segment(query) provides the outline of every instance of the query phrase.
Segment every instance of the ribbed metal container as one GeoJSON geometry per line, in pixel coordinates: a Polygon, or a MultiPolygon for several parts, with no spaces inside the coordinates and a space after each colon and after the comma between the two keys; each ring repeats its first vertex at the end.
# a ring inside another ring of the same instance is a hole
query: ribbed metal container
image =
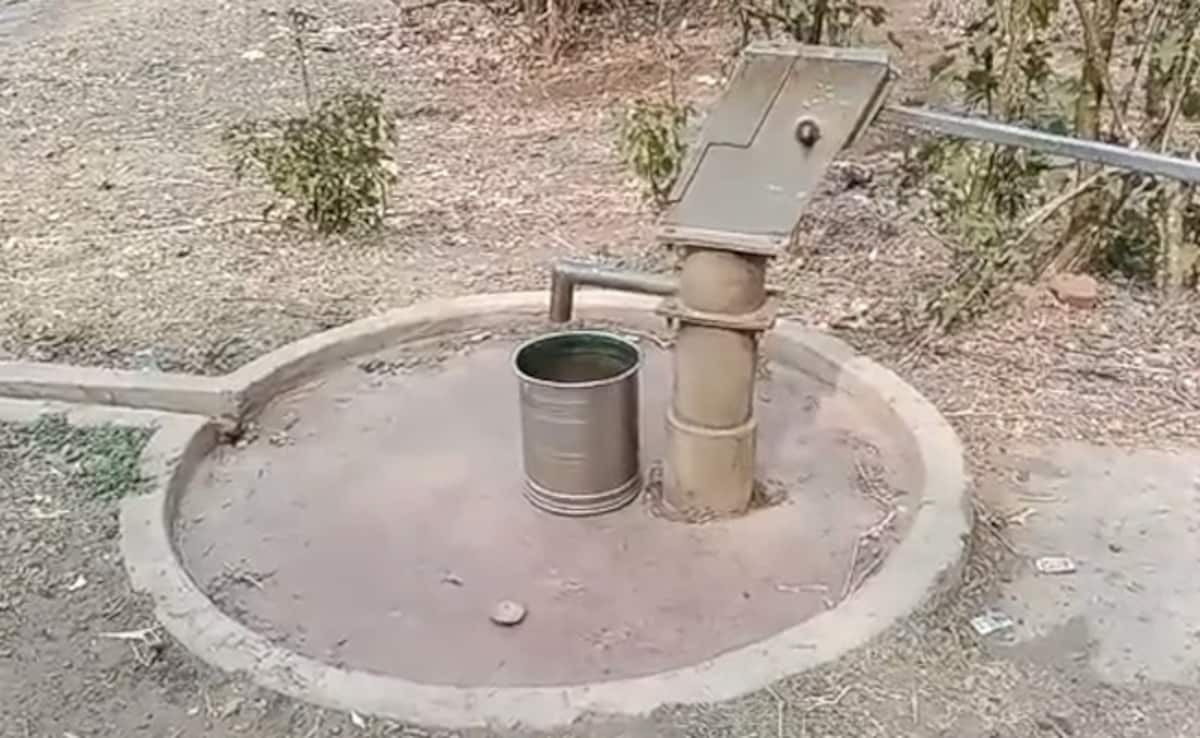
{"type": "Polygon", "coordinates": [[[643,360],[639,346],[616,335],[592,331],[573,331],[542,336],[524,343],[514,352],[513,363],[519,382],[521,429],[527,498],[538,508],[560,515],[579,516],[594,515],[618,509],[637,497],[641,484],[639,449],[639,371],[643,360]]]}

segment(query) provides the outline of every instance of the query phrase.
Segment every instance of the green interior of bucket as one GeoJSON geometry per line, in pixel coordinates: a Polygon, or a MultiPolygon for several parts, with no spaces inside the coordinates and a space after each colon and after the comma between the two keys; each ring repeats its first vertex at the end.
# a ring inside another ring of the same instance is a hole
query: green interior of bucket
{"type": "Polygon", "coordinates": [[[640,352],[633,344],[614,335],[590,332],[579,332],[550,335],[530,342],[518,351],[515,361],[518,372],[531,379],[554,383],[573,384],[596,382],[619,377],[637,366],[640,361],[640,352]]]}

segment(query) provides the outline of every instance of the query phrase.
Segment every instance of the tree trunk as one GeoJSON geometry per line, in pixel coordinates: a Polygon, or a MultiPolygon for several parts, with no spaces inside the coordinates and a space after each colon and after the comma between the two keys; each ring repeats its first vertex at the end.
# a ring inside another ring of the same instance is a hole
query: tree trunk
{"type": "Polygon", "coordinates": [[[1189,286],[1196,274],[1197,265],[1200,260],[1200,244],[1188,240],[1184,222],[1184,212],[1191,199],[1193,192],[1191,186],[1177,182],[1170,182],[1163,185],[1158,204],[1158,223],[1159,247],[1156,281],[1158,287],[1173,292],[1178,292],[1189,286]]]}
{"type": "MultiPolygon", "coordinates": [[[[1074,134],[1081,138],[1096,140],[1102,138],[1103,128],[1102,108],[1105,102],[1105,81],[1111,60],[1119,19],[1121,0],[1095,0],[1090,3],[1081,0],[1076,4],[1080,10],[1085,39],[1085,57],[1081,73],[1081,84],[1075,107],[1074,134]]],[[[1090,262],[1099,245],[1102,230],[1096,226],[1102,221],[1105,197],[1103,189],[1079,197],[1072,205],[1071,218],[1063,239],[1063,245],[1043,270],[1049,274],[1076,270],[1090,262]]],[[[1081,162],[1076,168],[1076,182],[1082,182],[1099,171],[1099,165],[1081,162]]]]}

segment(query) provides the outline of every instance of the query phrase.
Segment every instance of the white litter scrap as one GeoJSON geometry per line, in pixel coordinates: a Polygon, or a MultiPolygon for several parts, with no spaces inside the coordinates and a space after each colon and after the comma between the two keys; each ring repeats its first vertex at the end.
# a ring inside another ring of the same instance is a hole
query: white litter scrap
{"type": "Polygon", "coordinates": [[[970,624],[978,635],[985,636],[1010,629],[1015,625],[1013,619],[1006,614],[998,610],[989,610],[969,620],[970,624]]]}
{"type": "Polygon", "coordinates": [[[1045,556],[1035,560],[1035,568],[1039,573],[1052,575],[1073,573],[1077,570],[1075,562],[1071,558],[1060,556],[1045,556]]]}

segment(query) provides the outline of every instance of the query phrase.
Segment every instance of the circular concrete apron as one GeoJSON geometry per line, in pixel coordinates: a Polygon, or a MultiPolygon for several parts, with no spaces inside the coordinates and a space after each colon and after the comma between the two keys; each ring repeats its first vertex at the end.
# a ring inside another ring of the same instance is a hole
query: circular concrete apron
{"type": "MultiPolygon", "coordinates": [[[[729,698],[831,658],[860,643],[955,579],[967,523],[960,449],[945,422],[906,385],[835,341],[784,324],[766,342],[769,369],[759,381],[759,477],[766,495],[783,499],[737,519],[698,525],[670,522],[653,514],[650,495],[617,513],[586,519],[559,518],[535,509],[522,498],[516,387],[509,355],[519,339],[551,328],[537,323],[544,295],[499,295],[442,303],[443,316],[426,305],[332,333],[233,374],[258,412],[254,440],[215,448],[187,470],[167,506],[180,570],[170,589],[206,606],[206,617],[165,618],[177,638],[214,642],[194,629],[218,627],[238,636],[200,649],[200,655],[227,668],[238,644],[257,655],[249,669],[262,684],[330,706],[442,725],[513,723],[545,726],[567,722],[586,711],[638,714],[665,702],[729,698]],[[499,600],[517,600],[529,610],[524,622],[510,629],[490,623],[489,614],[499,600]],[[421,325],[415,341],[395,326],[421,325]]],[[[650,478],[663,446],[663,419],[670,386],[670,353],[644,337],[642,448],[650,478]]],[[[645,299],[584,293],[581,318],[635,332],[660,328],[645,299]]]]}

